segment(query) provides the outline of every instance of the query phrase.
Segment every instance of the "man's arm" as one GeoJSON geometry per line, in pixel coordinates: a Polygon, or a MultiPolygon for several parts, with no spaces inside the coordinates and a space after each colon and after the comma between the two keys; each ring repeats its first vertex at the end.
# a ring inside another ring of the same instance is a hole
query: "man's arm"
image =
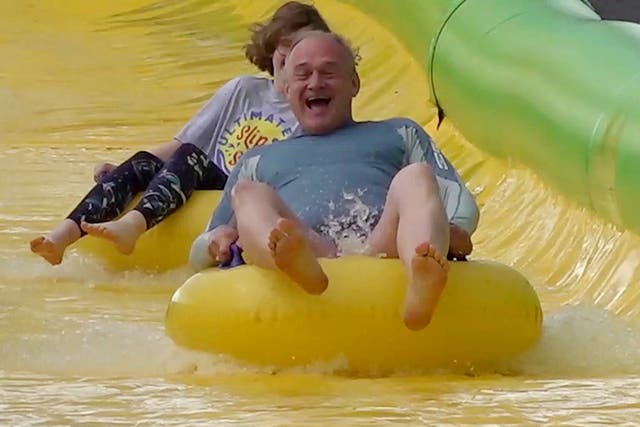
{"type": "Polygon", "coordinates": [[[249,151],[242,156],[237,164],[232,171],[230,176],[225,185],[223,196],[220,202],[214,211],[205,231],[209,231],[221,225],[230,225],[235,227],[235,220],[233,210],[231,206],[231,192],[236,183],[240,180],[246,180],[257,181],[257,172],[258,162],[260,158],[259,154],[252,152],[258,149],[254,149],[249,151]]]}
{"type": "Polygon", "coordinates": [[[253,155],[250,151],[243,155],[231,174],[225,186],[223,196],[213,213],[205,231],[195,239],[190,250],[189,264],[197,271],[216,265],[221,261],[219,254],[228,253],[230,244],[237,240],[237,232],[235,218],[231,203],[231,191],[239,179],[257,180],[257,168],[259,155],[253,155]],[[215,257],[212,253],[213,248],[216,252],[215,257]],[[228,238],[234,233],[234,238],[228,238]],[[217,245],[217,247],[212,248],[212,244],[217,245]],[[220,247],[221,243],[226,247],[220,247]]]}
{"type": "Polygon", "coordinates": [[[228,225],[221,225],[211,230],[203,233],[195,239],[191,247],[189,258],[189,263],[195,271],[200,271],[229,261],[231,257],[231,245],[237,241],[238,237],[238,233],[235,227],[228,225]]]}

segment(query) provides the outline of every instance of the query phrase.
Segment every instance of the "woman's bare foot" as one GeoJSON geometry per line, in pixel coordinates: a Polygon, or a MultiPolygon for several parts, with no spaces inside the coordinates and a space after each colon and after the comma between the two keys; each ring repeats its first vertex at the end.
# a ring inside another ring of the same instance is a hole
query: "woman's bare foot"
{"type": "Polygon", "coordinates": [[[422,243],[415,248],[415,254],[412,258],[404,310],[404,323],[410,330],[421,330],[430,323],[431,318],[447,280],[448,264],[442,254],[429,243],[422,243]]]}
{"type": "Polygon", "coordinates": [[[138,239],[146,230],[146,221],[144,217],[140,212],[133,210],[124,215],[123,217],[117,220],[101,223],[90,223],[82,222],[81,227],[86,233],[92,236],[108,240],[114,244],[119,252],[127,255],[132,253],[138,239]]]}
{"type": "Polygon", "coordinates": [[[66,248],[81,237],[80,230],[75,222],[67,218],[57,226],[52,232],[45,236],[41,236],[34,239],[30,242],[30,248],[32,252],[40,256],[53,265],[61,264],[66,248]]]}
{"type": "Polygon", "coordinates": [[[36,254],[43,258],[52,265],[56,265],[61,263],[66,247],[63,247],[50,240],[44,236],[40,236],[30,242],[31,251],[36,254]]]}
{"type": "Polygon", "coordinates": [[[316,256],[310,246],[305,236],[305,232],[293,221],[287,219],[281,218],[277,222],[269,236],[268,246],[271,252],[275,265],[295,282],[299,284],[306,292],[313,294],[320,294],[325,291],[328,285],[328,279],[317,260],[316,256]]]}

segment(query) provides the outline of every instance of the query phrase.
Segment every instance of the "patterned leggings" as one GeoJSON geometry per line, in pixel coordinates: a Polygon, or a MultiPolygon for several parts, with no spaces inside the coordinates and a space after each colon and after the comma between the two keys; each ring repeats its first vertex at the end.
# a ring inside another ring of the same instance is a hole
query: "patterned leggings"
{"type": "Polygon", "coordinates": [[[182,144],[166,163],[151,153],[145,152],[138,152],[104,177],[101,182],[94,186],[80,203],[67,217],[80,226],[80,222],[96,223],[113,220],[120,215],[136,194],[144,191],[142,198],[134,209],[140,212],[146,220],[147,230],[159,223],[182,206],[196,189],[222,189],[228,177],[197,147],[191,144],[182,144]]]}

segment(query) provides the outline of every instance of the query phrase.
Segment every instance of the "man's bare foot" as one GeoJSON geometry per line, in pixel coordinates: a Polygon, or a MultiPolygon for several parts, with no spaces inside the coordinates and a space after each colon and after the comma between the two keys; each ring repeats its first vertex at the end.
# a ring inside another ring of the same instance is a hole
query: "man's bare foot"
{"type": "Polygon", "coordinates": [[[422,243],[415,248],[415,254],[412,258],[404,310],[404,323],[410,330],[419,330],[430,324],[431,318],[447,280],[448,264],[445,258],[430,243],[422,243]]]}
{"type": "Polygon", "coordinates": [[[57,265],[61,263],[66,246],[62,247],[58,245],[53,241],[44,236],[40,236],[30,242],[30,247],[32,252],[40,256],[52,265],[57,265]]]}
{"type": "Polygon", "coordinates": [[[66,248],[81,237],[81,233],[77,224],[72,219],[66,219],[58,224],[55,229],[45,236],[41,236],[34,239],[30,242],[30,248],[32,252],[40,256],[53,265],[61,264],[66,248]]]}
{"type": "Polygon", "coordinates": [[[126,255],[131,254],[135,247],[137,240],[146,230],[146,221],[142,215],[136,211],[131,211],[121,218],[117,220],[101,223],[90,223],[82,222],[81,227],[86,233],[92,236],[108,240],[114,244],[118,251],[126,255]]]}
{"type": "Polygon", "coordinates": [[[304,230],[303,232],[296,223],[288,219],[280,218],[277,222],[275,228],[270,232],[268,246],[271,252],[275,265],[289,277],[309,293],[314,294],[320,294],[325,291],[328,285],[328,279],[326,275],[323,271],[305,236],[304,230]]]}

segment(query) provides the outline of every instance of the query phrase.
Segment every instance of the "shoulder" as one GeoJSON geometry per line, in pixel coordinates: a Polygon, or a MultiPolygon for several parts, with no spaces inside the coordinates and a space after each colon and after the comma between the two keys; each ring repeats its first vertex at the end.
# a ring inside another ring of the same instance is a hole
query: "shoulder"
{"type": "Polygon", "coordinates": [[[388,126],[392,127],[396,129],[405,128],[414,128],[422,130],[422,127],[416,122],[411,119],[404,117],[397,117],[395,118],[388,119],[381,122],[388,126]]]}
{"type": "Polygon", "coordinates": [[[431,141],[431,137],[420,124],[411,119],[404,117],[399,117],[386,120],[383,122],[401,136],[404,141],[410,144],[417,143],[418,141],[427,142],[431,141]]]}
{"type": "Polygon", "coordinates": [[[399,135],[405,142],[410,141],[416,141],[425,137],[429,138],[424,129],[417,123],[409,118],[399,117],[380,121],[360,122],[357,127],[359,132],[370,132],[399,135]]]}
{"type": "Polygon", "coordinates": [[[231,94],[239,92],[253,92],[257,90],[262,90],[270,88],[271,83],[270,79],[247,75],[243,75],[231,79],[223,84],[217,91],[217,93],[224,93],[231,94]]]}
{"type": "Polygon", "coordinates": [[[273,82],[270,78],[261,77],[249,75],[242,75],[230,80],[227,84],[231,84],[239,89],[243,89],[252,91],[259,90],[259,91],[266,90],[271,90],[273,82]]]}
{"type": "Polygon", "coordinates": [[[232,105],[240,107],[240,100],[247,100],[252,103],[261,105],[266,102],[270,102],[272,97],[273,87],[270,79],[243,75],[234,78],[228,81],[218,88],[211,97],[208,103],[209,109],[214,108],[219,108],[220,105],[232,105]]]}
{"type": "Polygon", "coordinates": [[[352,128],[359,131],[366,130],[378,131],[382,129],[396,130],[403,128],[414,128],[422,130],[422,128],[419,124],[412,120],[408,118],[398,117],[379,121],[373,121],[359,122],[352,128]]]}

